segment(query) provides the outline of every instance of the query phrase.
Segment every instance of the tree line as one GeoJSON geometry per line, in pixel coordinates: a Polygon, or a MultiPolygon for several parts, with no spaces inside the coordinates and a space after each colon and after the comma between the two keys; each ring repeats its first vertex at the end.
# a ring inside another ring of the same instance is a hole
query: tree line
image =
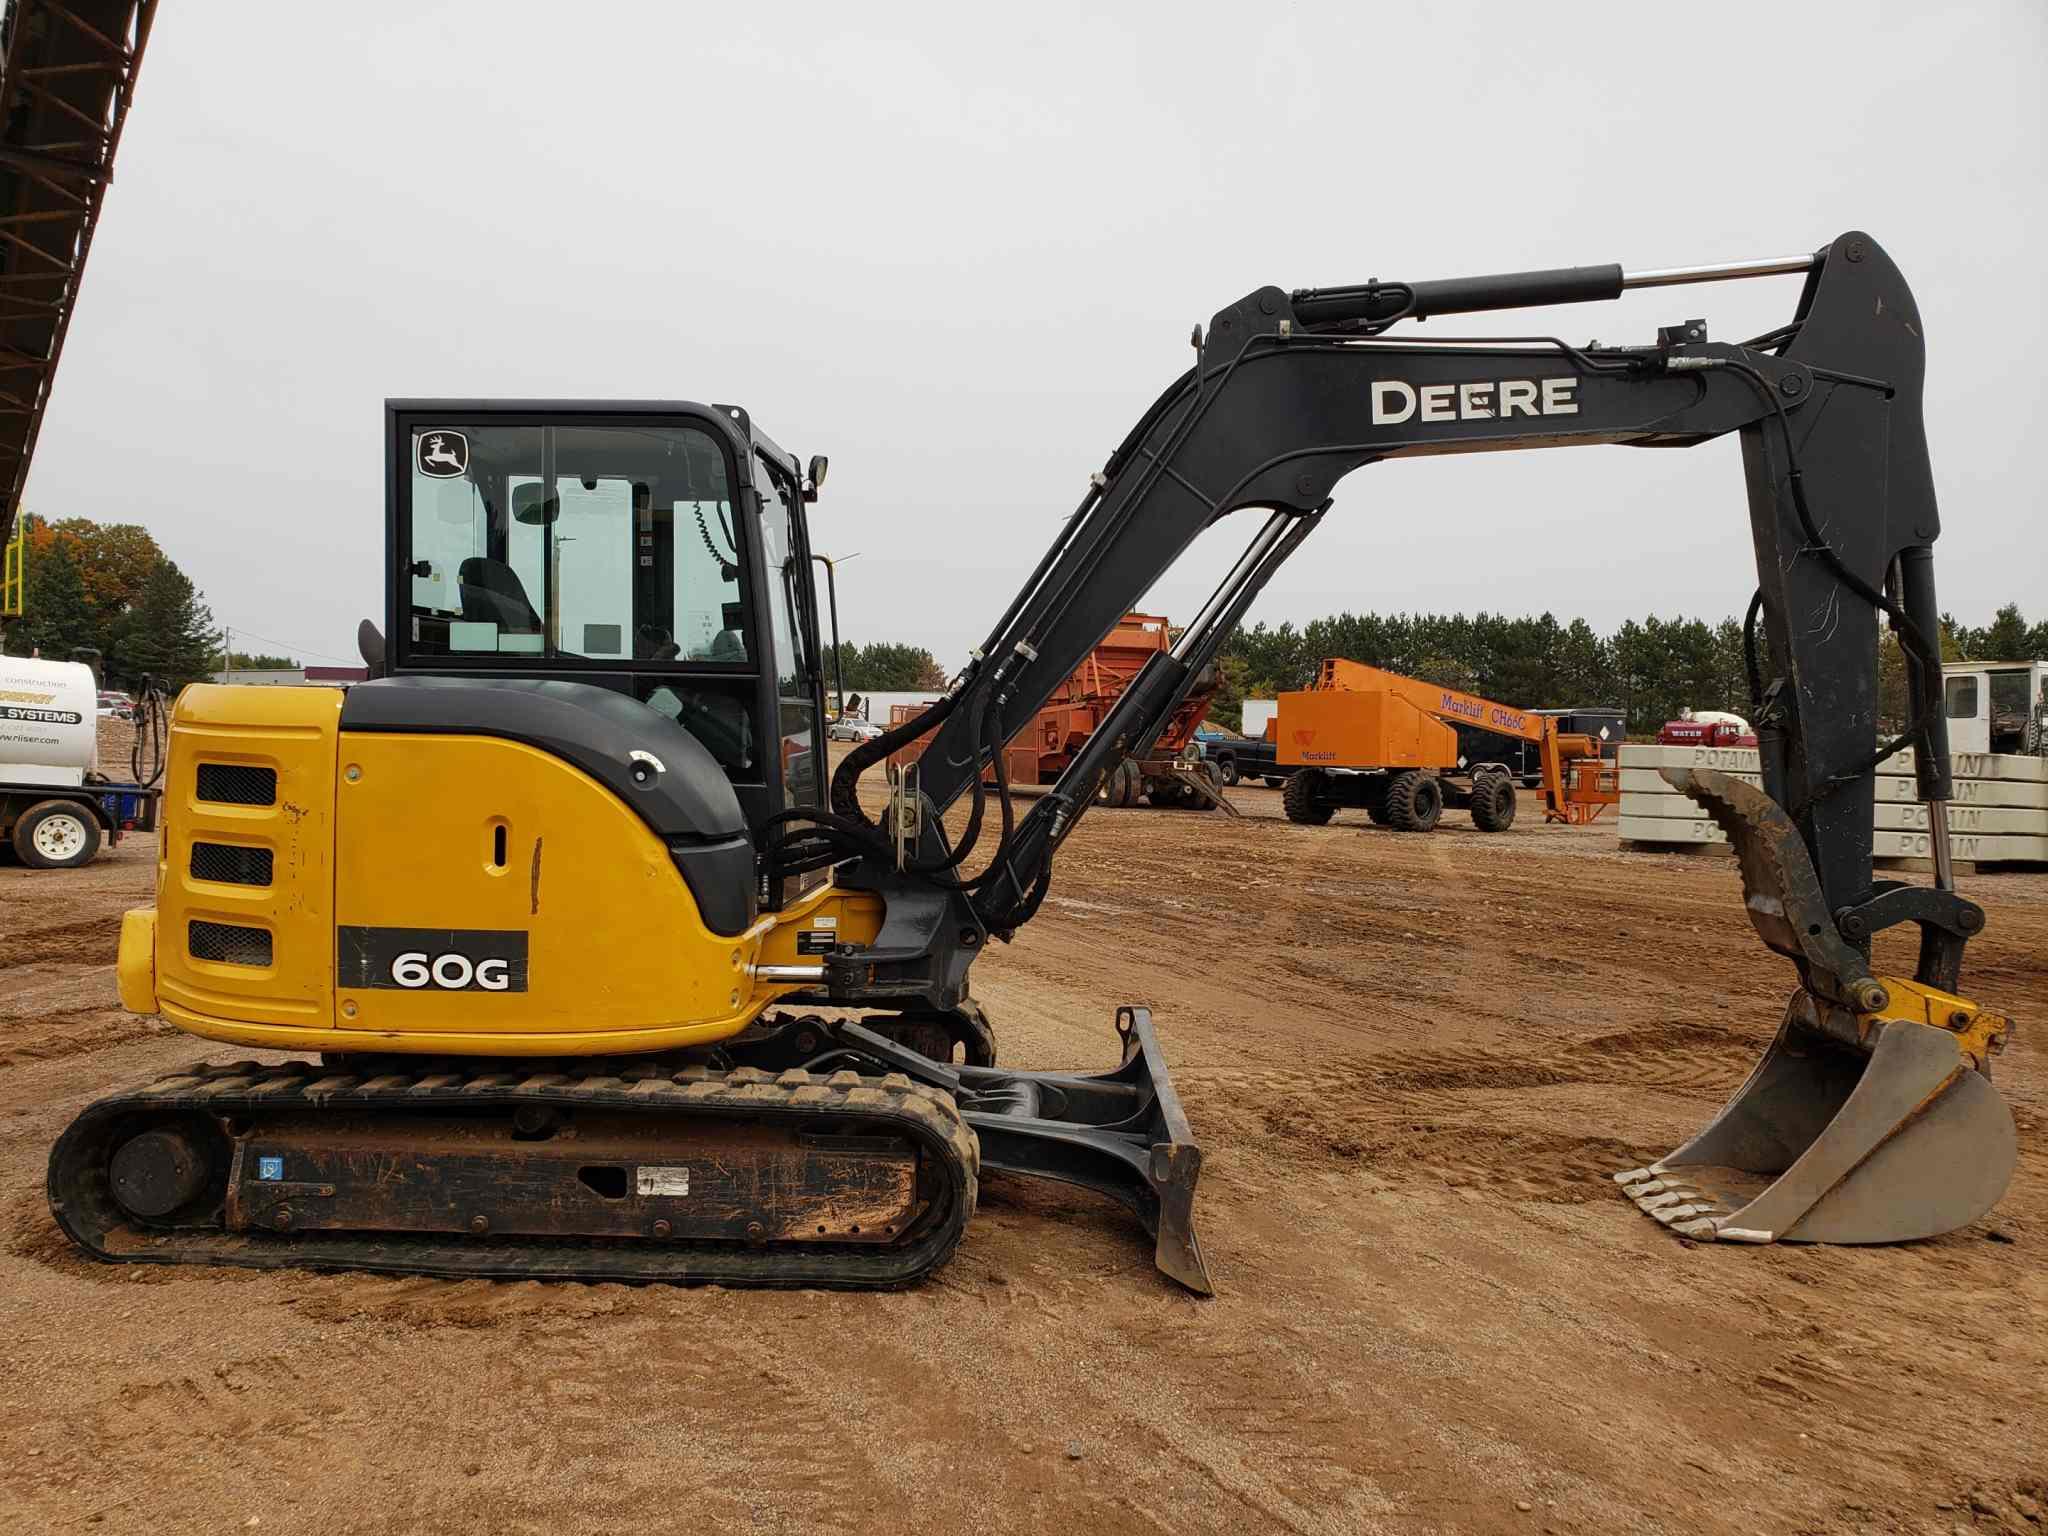
{"type": "MultiPolygon", "coordinates": [[[[1625,711],[1631,734],[1650,734],[1685,708],[1750,712],[1740,621],[1731,617],[1713,623],[1687,617],[1631,619],[1604,635],[1580,618],[1563,624],[1550,612],[1532,618],[1482,612],[1476,615],[1341,613],[1302,625],[1258,623],[1233,633],[1218,656],[1222,683],[1209,717],[1234,729],[1240,727],[1242,701],[1308,687],[1324,657],[1344,657],[1525,708],[1616,707],[1625,711]]],[[[1944,660],[2021,660],[2048,656],[2048,621],[2028,624],[2017,604],[2007,604],[1983,628],[1974,628],[1942,616],[1944,660]]],[[[1880,709],[1896,726],[1905,716],[1905,674],[1897,643],[1887,633],[1879,659],[1880,709]]]]}
{"type": "Polygon", "coordinates": [[[897,642],[872,642],[865,645],[842,641],[835,656],[829,644],[826,648],[824,679],[828,692],[840,685],[842,667],[844,685],[849,695],[874,691],[910,691],[943,689],[949,680],[942,666],[928,649],[897,642]]]}
{"type": "Polygon", "coordinates": [[[146,676],[168,690],[208,678],[218,664],[221,635],[200,592],[142,526],[129,524],[99,524],[80,517],[51,521],[23,513],[27,565],[22,616],[5,622],[4,652],[68,661],[81,652],[99,652],[101,677],[109,686],[132,687],[146,676]]]}

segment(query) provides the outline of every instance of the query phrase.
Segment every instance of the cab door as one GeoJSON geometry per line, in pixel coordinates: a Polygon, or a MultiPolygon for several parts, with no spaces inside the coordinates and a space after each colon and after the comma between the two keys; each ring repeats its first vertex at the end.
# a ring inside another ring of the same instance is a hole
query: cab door
{"type": "Polygon", "coordinates": [[[1944,708],[1947,719],[1951,752],[1986,753],[1990,751],[1989,681],[1982,672],[1952,672],[1944,677],[1944,708]]]}
{"type": "MultiPolygon", "coordinates": [[[[771,791],[780,777],[780,810],[823,807],[828,773],[823,727],[822,675],[817,652],[814,580],[800,489],[785,465],[758,451],[751,457],[759,516],[757,547],[760,567],[755,586],[760,593],[768,650],[765,684],[772,693],[775,762],[769,764],[771,791]]],[[[830,877],[824,869],[789,878],[783,891],[764,893],[764,904],[775,907],[830,877]]]]}

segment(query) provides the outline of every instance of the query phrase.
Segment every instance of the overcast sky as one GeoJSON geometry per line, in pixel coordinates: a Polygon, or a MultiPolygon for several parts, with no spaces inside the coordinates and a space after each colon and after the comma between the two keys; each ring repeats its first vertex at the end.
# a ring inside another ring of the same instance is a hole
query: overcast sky
{"type": "MultiPolygon", "coordinates": [[[[2042,463],[2048,5],[1218,5],[973,7],[369,1],[339,7],[181,0],[161,7],[25,497],[40,515],[144,522],[248,646],[351,661],[356,620],[382,611],[381,400],[399,395],[681,398],[744,403],[785,447],[833,459],[813,544],[861,559],[840,573],[846,637],[924,643],[952,668],[1002,607],[1136,415],[1189,363],[1188,330],[1248,290],[1608,262],[1645,268],[1808,251],[1853,226],[1875,234],[1913,282],[1928,330],[1928,427],[1944,523],[1936,567],[1943,606],[1980,623],[2004,600],[2048,611],[2042,463]]],[[[1299,622],[1336,609],[1551,612],[1607,628],[1629,615],[1738,613],[1754,583],[1735,440],[1681,453],[1612,448],[1403,461],[1354,473],[1329,520],[1251,614],[1299,622]]],[[[1613,342],[1653,340],[1655,326],[1704,313],[1717,339],[1741,339],[1789,318],[1798,280],[1774,278],[1525,315],[1517,327],[1613,342]]],[[[1190,617],[1257,517],[1241,513],[1210,534],[1149,599],[1175,619],[1190,617]]]]}

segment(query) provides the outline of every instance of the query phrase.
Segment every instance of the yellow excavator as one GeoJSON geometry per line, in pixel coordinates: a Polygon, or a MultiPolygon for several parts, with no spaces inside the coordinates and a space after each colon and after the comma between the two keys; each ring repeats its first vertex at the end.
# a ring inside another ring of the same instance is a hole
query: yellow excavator
{"type": "Polygon", "coordinates": [[[1674,775],[1724,826],[1738,851],[1751,922],[1798,976],[1777,1040],[1737,1096],[1692,1142],[1619,1180],[1641,1209],[1693,1239],[1880,1243],[1952,1230],[1997,1201],[2015,1164],[2014,1123],[1988,1077],[2008,1024],[1959,995],[1963,947],[1985,921],[1943,865],[1925,888],[1873,877],[1873,768],[1907,745],[1937,834],[1950,796],[1930,547],[1939,531],[1921,417],[1923,326],[1906,280],[1868,235],[1849,232],[1810,256],[1631,273],[1613,266],[1247,294],[1196,333],[1197,361],[1142,415],[939,704],[825,769],[819,621],[806,516],[827,465],[800,465],[741,407],[665,402],[402,400],[387,403],[387,614],[362,636],[373,679],[345,690],[190,687],[174,710],[155,907],[126,915],[117,968],[124,1005],[207,1039],[295,1057],[196,1064],[89,1105],[52,1149],[47,1191],[60,1228],[102,1260],[496,1276],[868,1287],[913,1283],[955,1251],[986,1170],[1063,1180],[1121,1200],[1153,1238],[1158,1267],[1195,1292],[1211,1288],[1192,1219],[1201,1158],[1144,1008],[1118,1009],[1119,1065],[1094,1073],[1011,1069],[968,987],[972,962],[1040,910],[1058,853],[1111,771],[1178,701],[1273,572],[1322,521],[1340,478],[1379,459],[1513,448],[1742,442],[1759,585],[1745,624],[1764,790],[1703,768],[1674,775]],[[1018,813],[1000,749],[1205,527],[1248,508],[1258,531],[1198,617],[1136,679],[1048,793],[1018,813]],[[1804,283],[1788,324],[1735,345],[1689,319],[1634,347],[1412,335],[1404,324],[1447,315],[1610,299],[1627,289],[1785,274],[1804,283]],[[1898,631],[1910,666],[1913,718],[1896,742],[1878,739],[1875,655],[1880,620],[1898,631]],[[894,781],[879,819],[862,806],[860,780],[899,747],[928,737],[915,777],[894,781]],[[1921,933],[1912,977],[1872,974],[1871,938],[1902,922],[1921,933]]]}

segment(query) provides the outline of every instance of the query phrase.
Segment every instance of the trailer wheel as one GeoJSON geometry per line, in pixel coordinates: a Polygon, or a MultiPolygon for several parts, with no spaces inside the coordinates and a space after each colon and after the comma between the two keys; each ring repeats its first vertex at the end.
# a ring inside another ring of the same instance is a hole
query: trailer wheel
{"type": "Polygon", "coordinates": [[[1116,803],[1124,808],[1137,805],[1145,793],[1144,778],[1135,761],[1127,758],[1119,767],[1119,789],[1116,803]]]}
{"type": "Polygon", "coordinates": [[[1204,795],[1192,785],[1184,788],[1184,802],[1189,808],[1199,811],[1212,811],[1217,809],[1221,788],[1226,784],[1235,782],[1235,771],[1233,766],[1230,777],[1226,778],[1216,764],[1206,761],[1198,764],[1196,769],[1205,779],[1211,795],[1204,795]]]}
{"type": "Polygon", "coordinates": [[[1240,778],[1240,772],[1234,756],[1227,753],[1214,760],[1214,768],[1223,786],[1228,787],[1238,785],[1240,778]]]}
{"type": "Polygon", "coordinates": [[[1428,832],[1434,828],[1441,816],[1443,805],[1441,786],[1434,775],[1415,770],[1409,770],[1394,776],[1387,789],[1386,802],[1389,823],[1395,830],[1403,832],[1428,832]]]}
{"type": "Polygon", "coordinates": [[[1268,775],[1262,777],[1261,781],[1266,788],[1273,789],[1282,788],[1286,782],[1286,777],[1268,775]]]}
{"type": "Polygon", "coordinates": [[[1322,794],[1323,771],[1316,769],[1303,769],[1286,778],[1283,796],[1283,810],[1289,820],[1300,824],[1319,825],[1329,823],[1336,807],[1322,794]]]}
{"type": "Polygon", "coordinates": [[[1518,805],[1517,791],[1513,779],[1503,774],[1488,774],[1474,779],[1471,792],[1470,811],[1474,825],[1483,832],[1503,832],[1513,825],[1518,805]]]}
{"type": "Polygon", "coordinates": [[[98,853],[102,829],[91,813],[75,801],[51,800],[33,805],[16,820],[12,836],[13,847],[23,863],[35,868],[74,868],[86,864],[98,853]]]}

